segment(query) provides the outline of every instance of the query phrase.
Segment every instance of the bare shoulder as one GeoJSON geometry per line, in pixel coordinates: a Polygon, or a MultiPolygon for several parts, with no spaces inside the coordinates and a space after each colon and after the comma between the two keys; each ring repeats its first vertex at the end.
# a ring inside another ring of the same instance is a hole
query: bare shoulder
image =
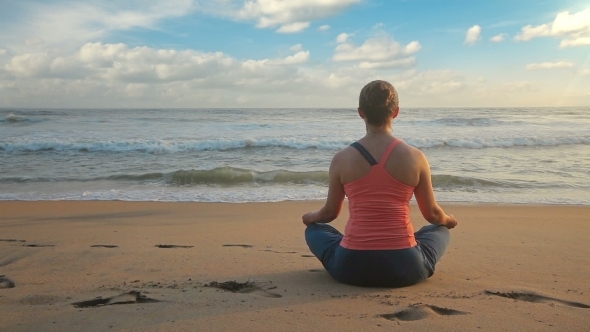
{"type": "Polygon", "coordinates": [[[339,165],[343,165],[349,162],[353,152],[354,148],[353,148],[349,146],[340,150],[333,156],[332,161],[332,167],[339,165]]]}
{"type": "Polygon", "coordinates": [[[408,162],[419,163],[423,162],[426,158],[425,154],[421,150],[402,141],[396,150],[397,157],[402,158],[408,161],[408,162]]]}

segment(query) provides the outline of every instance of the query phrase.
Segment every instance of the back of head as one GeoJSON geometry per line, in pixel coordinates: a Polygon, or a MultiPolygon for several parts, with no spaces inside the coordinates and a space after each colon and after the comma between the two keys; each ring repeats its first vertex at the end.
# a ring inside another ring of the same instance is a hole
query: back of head
{"type": "Polygon", "coordinates": [[[360,93],[359,102],[359,108],[362,109],[366,116],[367,122],[372,125],[381,126],[387,124],[388,120],[399,106],[398,94],[394,87],[388,82],[380,80],[376,80],[371,82],[364,86],[360,93]]]}

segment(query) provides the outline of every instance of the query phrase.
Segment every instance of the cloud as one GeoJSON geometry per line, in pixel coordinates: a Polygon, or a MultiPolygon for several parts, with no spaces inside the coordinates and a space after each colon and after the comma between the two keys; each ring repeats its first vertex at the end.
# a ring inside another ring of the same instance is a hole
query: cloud
{"type": "Polygon", "coordinates": [[[338,44],[335,49],[333,60],[337,62],[351,62],[356,61],[360,62],[359,67],[364,69],[383,68],[409,67],[415,65],[415,59],[412,55],[420,51],[422,45],[417,41],[412,41],[404,47],[387,34],[382,34],[376,37],[367,39],[362,45],[358,47],[349,41],[349,35],[345,34],[340,34],[337,39],[338,44]]]}
{"type": "Polygon", "coordinates": [[[301,51],[303,49],[302,44],[297,44],[290,47],[291,52],[292,51],[295,52],[301,51]]]}
{"type": "Polygon", "coordinates": [[[276,65],[291,65],[300,64],[304,63],[308,61],[310,56],[310,52],[308,51],[300,51],[300,52],[282,59],[269,60],[267,64],[276,65]]]}
{"type": "Polygon", "coordinates": [[[514,93],[531,92],[536,92],[540,90],[534,85],[536,84],[526,81],[517,81],[515,82],[508,82],[502,83],[498,86],[496,87],[496,91],[499,92],[510,92],[514,93]]]}
{"type": "Polygon", "coordinates": [[[8,52],[8,51],[4,49],[0,49],[0,56],[6,55],[8,52]]]}
{"type": "Polygon", "coordinates": [[[558,13],[553,22],[546,23],[538,26],[528,25],[522,28],[521,33],[513,38],[517,41],[527,41],[541,37],[554,37],[561,38],[560,48],[590,45],[590,7],[585,10],[572,14],[567,11],[558,13]]]}
{"type": "Polygon", "coordinates": [[[468,29],[466,33],[466,37],[464,41],[464,44],[469,45],[473,45],[480,41],[481,39],[481,28],[479,25],[475,25],[468,29]]]}
{"type": "Polygon", "coordinates": [[[337,36],[336,41],[338,43],[344,43],[348,41],[349,37],[351,37],[351,35],[346,33],[342,33],[337,36]]]}
{"type": "MultiPolygon", "coordinates": [[[[124,44],[87,43],[74,53],[57,56],[52,56],[45,53],[15,55],[4,68],[7,72],[17,77],[56,78],[64,79],[73,78],[84,78],[110,82],[158,84],[165,82],[196,80],[202,80],[213,77],[219,78],[219,73],[232,73],[236,79],[250,78],[254,76],[272,76],[274,71],[279,74],[284,72],[276,66],[290,66],[304,63],[309,60],[310,52],[301,50],[293,55],[283,58],[239,61],[221,52],[202,52],[191,50],[178,51],[174,50],[143,47],[130,48],[124,44]]],[[[301,45],[296,45],[295,49],[301,49],[301,45]]]]}
{"type": "Polygon", "coordinates": [[[560,48],[574,47],[579,46],[586,46],[590,45],[590,37],[578,37],[578,38],[562,40],[560,44],[560,48]]]}
{"type": "Polygon", "coordinates": [[[392,68],[405,67],[411,67],[415,65],[416,61],[415,57],[410,57],[396,60],[377,62],[360,62],[359,68],[366,69],[392,68]]]}
{"type": "Polygon", "coordinates": [[[23,1],[21,7],[25,11],[14,18],[0,22],[0,39],[12,43],[14,48],[23,41],[26,46],[36,46],[44,44],[48,48],[54,47],[74,49],[85,42],[99,39],[106,36],[111,32],[139,28],[155,29],[163,19],[183,16],[193,12],[193,0],[148,0],[137,2],[131,7],[123,5],[117,5],[104,0],[96,0],[91,2],[41,2],[23,1]]]}
{"type": "Polygon", "coordinates": [[[552,69],[556,69],[571,68],[575,67],[575,64],[569,61],[558,61],[554,62],[550,62],[536,63],[526,65],[526,69],[529,70],[552,69]]]}
{"type": "Polygon", "coordinates": [[[588,69],[581,70],[579,74],[583,76],[590,76],[590,68],[588,69]]]}
{"type": "Polygon", "coordinates": [[[329,30],[332,28],[328,25],[322,25],[318,27],[318,31],[320,31],[324,32],[329,30]]]}
{"type": "Polygon", "coordinates": [[[275,31],[281,33],[297,33],[302,31],[306,29],[310,26],[310,22],[297,22],[289,24],[283,25],[275,31]]]}
{"type": "Polygon", "coordinates": [[[24,41],[24,44],[27,46],[36,46],[44,44],[44,43],[43,39],[39,38],[29,38],[24,41]]]}
{"type": "Polygon", "coordinates": [[[39,54],[26,54],[20,55],[13,57],[9,63],[5,65],[5,70],[15,75],[28,77],[33,76],[43,76],[48,73],[50,69],[51,60],[44,52],[39,54]]]}
{"type": "Polygon", "coordinates": [[[499,34],[491,38],[490,37],[490,41],[496,43],[500,43],[504,41],[506,36],[506,34],[502,34],[504,33],[500,34],[499,34]]]}
{"type": "Polygon", "coordinates": [[[261,28],[273,28],[279,26],[277,32],[286,32],[293,33],[302,31],[308,27],[310,21],[329,17],[337,14],[349,7],[359,3],[363,0],[300,0],[296,1],[278,0],[252,0],[244,3],[243,7],[236,12],[229,14],[240,20],[252,20],[256,21],[256,27],[261,28]]]}

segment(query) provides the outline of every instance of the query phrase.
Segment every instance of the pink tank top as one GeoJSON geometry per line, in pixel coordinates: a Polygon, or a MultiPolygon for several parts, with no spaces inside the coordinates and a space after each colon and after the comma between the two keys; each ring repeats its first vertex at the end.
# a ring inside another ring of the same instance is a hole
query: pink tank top
{"type": "Polygon", "coordinates": [[[345,234],[340,245],[345,248],[356,250],[390,250],[410,248],[416,245],[414,234],[414,229],[409,216],[409,203],[415,188],[404,184],[392,177],[385,168],[385,164],[394,149],[401,141],[396,139],[389,145],[378,164],[372,166],[370,173],[364,177],[344,185],[345,193],[349,201],[349,219],[345,229],[345,234]]]}

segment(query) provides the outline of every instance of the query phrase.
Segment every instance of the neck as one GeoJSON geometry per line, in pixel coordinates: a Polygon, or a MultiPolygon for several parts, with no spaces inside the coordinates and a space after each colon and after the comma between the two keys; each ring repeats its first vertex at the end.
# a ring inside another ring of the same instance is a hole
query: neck
{"type": "Polygon", "coordinates": [[[386,125],[378,127],[366,124],[366,132],[368,136],[388,135],[392,135],[392,128],[391,124],[386,125]]]}

